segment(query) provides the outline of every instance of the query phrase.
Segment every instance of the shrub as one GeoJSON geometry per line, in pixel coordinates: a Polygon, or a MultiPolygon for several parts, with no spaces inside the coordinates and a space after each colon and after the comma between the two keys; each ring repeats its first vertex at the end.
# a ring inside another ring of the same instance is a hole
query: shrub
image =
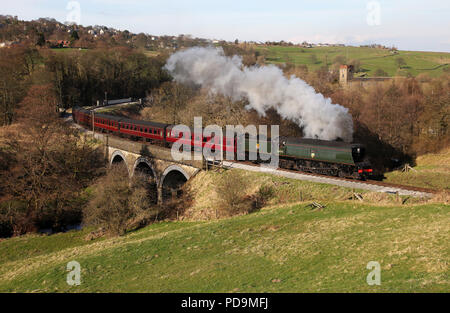
{"type": "Polygon", "coordinates": [[[255,202],[254,207],[255,209],[259,209],[262,207],[274,196],[275,192],[273,186],[268,185],[264,185],[259,188],[259,189],[255,196],[255,202]]]}
{"type": "Polygon", "coordinates": [[[380,68],[379,68],[375,71],[374,76],[379,77],[387,77],[389,76],[387,72],[380,68]]]}
{"type": "Polygon", "coordinates": [[[123,235],[126,231],[139,226],[146,222],[152,212],[150,209],[151,201],[148,190],[145,183],[140,180],[136,179],[130,183],[126,169],[122,166],[118,165],[111,168],[106,176],[100,179],[96,185],[96,189],[93,197],[86,208],[83,211],[83,219],[85,224],[104,228],[106,232],[112,235],[123,235]]]}
{"type": "Polygon", "coordinates": [[[226,172],[219,182],[216,189],[219,201],[220,201],[221,213],[225,213],[225,215],[232,215],[242,213],[246,213],[251,210],[251,206],[248,202],[246,198],[247,186],[245,179],[239,171],[232,170],[227,172],[226,172]]]}

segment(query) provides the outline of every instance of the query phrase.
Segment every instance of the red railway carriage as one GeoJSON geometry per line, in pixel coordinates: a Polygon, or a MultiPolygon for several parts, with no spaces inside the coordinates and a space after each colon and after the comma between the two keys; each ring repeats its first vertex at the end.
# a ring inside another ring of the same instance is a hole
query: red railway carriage
{"type": "Polygon", "coordinates": [[[205,147],[211,149],[212,151],[223,150],[224,154],[226,151],[236,153],[237,149],[236,141],[236,137],[231,138],[224,136],[223,137],[222,143],[220,143],[220,139],[217,135],[213,137],[209,136],[203,138],[204,143],[203,147],[205,147]]]}
{"type": "MultiPolygon", "coordinates": [[[[191,133],[189,138],[185,138],[184,132],[176,132],[172,129],[176,126],[161,123],[128,119],[104,114],[94,114],[94,125],[97,130],[114,132],[128,137],[141,138],[151,141],[155,141],[164,143],[170,145],[180,140],[180,143],[191,146],[193,150],[206,147],[214,151],[222,149],[224,153],[229,152],[235,153],[237,148],[235,137],[231,139],[224,136],[221,144],[218,137],[201,137],[194,138],[194,130],[190,129],[191,133]]],[[[92,125],[92,115],[91,111],[86,110],[79,108],[74,108],[72,113],[75,122],[91,127],[92,125]]]]}
{"type": "MultiPolygon", "coordinates": [[[[173,129],[176,125],[167,125],[165,132],[166,138],[165,137],[166,141],[169,145],[171,145],[179,140],[181,144],[188,145],[194,147],[194,133],[193,129],[190,129],[190,135],[189,139],[183,132],[178,132],[173,129]]],[[[201,144],[197,146],[201,147],[201,144]]]]}
{"type": "Polygon", "coordinates": [[[119,123],[121,119],[121,118],[113,116],[102,114],[94,114],[94,125],[96,129],[106,130],[109,131],[114,132],[118,132],[119,130],[119,123]]]}
{"type": "Polygon", "coordinates": [[[165,139],[165,131],[167,124],[152,122],[127,119],[121,118],[119,124],[120,130],[119,132],[127,136],[138,137],[144,138],[150,140],[161,141],[162,143],[165,139]]]}
{"type": "Polygon", "coordinates": [[[80,108],[73,108],[72,113],[73,120],[79,124],[85,125],[89,125],[93,123],[92,122],[91,112],[87,110],[80,108]]]}
{"type": "Polygon", "coordinates": [[[166,129],[166,142],[170,145],[178,141],[182,144],[191,146],[193,150],[206,147],[212,150],[218,150],[222,149],[224,152],[228,151],[232,152],[236,152],[236,139],[234,138],[230,139],[223,136],[223,143],[221,144],[218,137],[204,137],[203,135],[195,137],[196,135],[191,127],[190,130],[190,137],[188,137],[182,132],[176,131],[172,129],[176,126],[174,125],[168,125],[166,129]]]}

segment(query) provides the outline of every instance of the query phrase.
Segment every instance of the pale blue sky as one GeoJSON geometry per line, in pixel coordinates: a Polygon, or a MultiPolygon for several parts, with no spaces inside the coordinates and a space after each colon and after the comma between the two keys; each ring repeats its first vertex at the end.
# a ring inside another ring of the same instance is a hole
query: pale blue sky
{"type": "MultiPolygon", "coordinates": [[[[403,50],[450,51],[450,0],[378,0],[380,11],[380,25],[368,25],[368,15],[374,16],[374,11],[368,11],[367,4],[373,0],[269,0],[227,0],[79,0],[81,8],[81,25],[102,25],[114,27],[122,30],[127,29],[133,32],[143,32],[156,35],[168,35],[189,34],[198,37],[234,40],[277,41],[281,40],[297,42],[307,41],[317,43],[321,42],[355,44],[377,43],[396,46],[403,50]]],[[[1,0],[0,14],[18,15],[20,19],[28,20],[43,17],[51,17],[63,22],[70,11],[65,8],[70,1],[62,0],[1,0]]]]}

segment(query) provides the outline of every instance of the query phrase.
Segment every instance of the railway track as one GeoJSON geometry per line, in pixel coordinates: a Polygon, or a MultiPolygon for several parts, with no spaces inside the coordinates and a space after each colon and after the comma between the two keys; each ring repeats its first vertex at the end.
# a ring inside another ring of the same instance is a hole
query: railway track
{"type": "Polygon", "coordinates": [[[273,169],[254,164],[250,162],[234,162],[224,161],[222,166],[229,168],[237,168],[257,172],[264,172],[283,177],[308,181],[320,183],[331,184],[343,187],[366,190],[385,193],[416,197],[431,197],[439,191],[431,189],[410,186],[394,184],[372,180],[364,181],[359,181],[346,178],[334,177],[318,174],[286,169],[273,169]]]}

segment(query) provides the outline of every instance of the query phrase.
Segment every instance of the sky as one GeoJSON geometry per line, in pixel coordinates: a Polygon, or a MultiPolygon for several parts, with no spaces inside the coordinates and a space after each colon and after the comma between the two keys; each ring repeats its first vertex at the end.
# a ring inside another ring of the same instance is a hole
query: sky
{"type": "Polygon", "coordinates": [[[402,50],[437,51],[450,52],[450,0],[282,0],[226,0],[80,0],[76,1],[62,0],[1,0],[0,15],[17,15],[20,19],[29,20],[45,17],[54,18],[61,22],[77,18],[82,25],[102,25],[136,33],[142,32],[154,35],[171,35],[188,34],[201,38],[249,41],[291,41],[298,44],[304,41],[315,43],[340,43],[354,45],[377,43],[389,46],[395,46],[402,50]]]}

